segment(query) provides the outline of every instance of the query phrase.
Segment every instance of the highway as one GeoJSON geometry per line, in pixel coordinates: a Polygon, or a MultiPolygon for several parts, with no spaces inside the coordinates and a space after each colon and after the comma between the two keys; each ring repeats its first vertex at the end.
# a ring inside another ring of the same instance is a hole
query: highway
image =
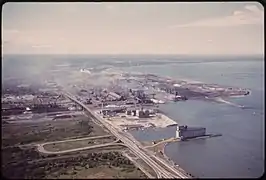
{"type": "Polygon", "coordinates": [[[179,170],[175,169],[174,166],[169,165],[169,163],[168,163],[162,159],[158,157],[153,153],[150,151],[145,148],[147,147],[142,147],[142,146],[133,136],[129,134],[123,133],[123,135],[129,137],[131,139],[132,139],[135,144],[139,144],[140,149],[148,154],[159,162],[161,163],[173,172],[176,172],[174,173],[178,174],[179,177],[186,178],[192,178],[190,177],[186,174],[185,174],[179,170]]]}
{"type": "Polygon", "coordinates": [[[123,156],[124,156],[130,160],[134,165],[135,163],[135,166],[139,168],[143,173],[147,175],[147,177],[152,179],[155,177],[153,176],[147,171],[146,170],[143,166],[142,166],[135,160],[126,153],[124,151],[123,156]]]}
{"type": "MultiPolygon", "coordinates": [[[[165,162],[164,162],[160,160],[160,162],[173,171],[175,173],[171,173],[159,165],[145,149],[146,148],[141,147],[140,143],[139,142],[136,146],[136,141],[132,141],[125,133],[119,132],[110,124],[107,122],[99,115],[90,110],[86,105],[79,101],[72,95],[66,92],[63,92],[64,95],[78,104],[91,114],[91,116],[95,118],[99,121],[115,136],[119,139],[136,155],[148,164],[156,173],[159,179],[160,178],[191,178],[187,176],[189,175],[184,175],[180,173],[177,169],[173,169],[173,167],[165,162]]],[[[157,156],[156,159],[158,160],[157,156]]]]}

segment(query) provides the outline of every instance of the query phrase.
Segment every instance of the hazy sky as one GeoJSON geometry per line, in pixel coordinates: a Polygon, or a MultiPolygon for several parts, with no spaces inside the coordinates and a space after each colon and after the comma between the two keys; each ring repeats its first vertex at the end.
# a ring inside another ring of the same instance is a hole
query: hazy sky
{"type": "Polygon", "coordinates": [[[4,54],[34,54],[38,53],[45,54],[242,54],[264,54],[264,9],[262,5],[258,3],[176,3],[81,3],[14,3],[10,2],[3,5],[2,15],[2,46],[4,54]]]}

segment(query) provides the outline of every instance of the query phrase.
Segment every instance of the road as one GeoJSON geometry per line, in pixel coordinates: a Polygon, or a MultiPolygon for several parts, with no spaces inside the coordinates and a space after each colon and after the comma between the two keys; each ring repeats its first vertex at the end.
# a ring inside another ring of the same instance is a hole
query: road
{"type": "Polygon", "coordinates": [[[42,153],[47,154],[60,154],[72,152],[86,150],[92,149],[105,147],[110,146],[115,146],[120,145],[124,146],[124,144],[122,143],[116,143],[112,142],[112,143],[99,144],[99,145],[90,146],[79,148],[72,149],[60,151],[49,151],[45,150],[43,146],[45,145],[43,144],[38,144],[37,146],[37,150],[42,153]]]}
{"type": "Polygon", "coordinates": [[[52,144],[59,143],[70,142],[75,141],[88,140],[101,139],[105,138],[112,137],[112,135],[105,135],[103,136],[99,136],[87,137],[83,138],[69,139],[59,141],[55,141],[51,142],[42,143],[42,145],[52,144]]]}
{"type": "MultiPolygon", "coordinates": [[[[155,171],[158,176],[158,178],[191,178],[186,175],[184,175],[179,172],[176,172],[179,170],[174,169],[174,173],[170,173],[170,172],[166,170],[153,159],[151,155],[146,152],[143,147],[142,148],[139,142],[137,146],[135,141],[133,141],[124,134],[126,133],[119,132],[110,124],[107,122],[99,115],[90,110],[86,105],[79,101],[72,95],[66,92],[63,92],[64,95],[78,104],[83,107],[86,111],[90,113],[92,117],[97,119],[99,121],[115,136],[119,139],[136,155],[143,160],[155,171]]],[[[159,161],[162,163],[168,168],[172,170],[172,167],[168,164],[162,161],[159,161]]]]}
{"type": "Polygon", "coordinates": [[[177,141],[177,139],[175,138],[168,138],[170,139],[163,140],[155,144],[147,146],[145,146],[146,149],[149,148],[155,147],[165,143],[177,141]]]}

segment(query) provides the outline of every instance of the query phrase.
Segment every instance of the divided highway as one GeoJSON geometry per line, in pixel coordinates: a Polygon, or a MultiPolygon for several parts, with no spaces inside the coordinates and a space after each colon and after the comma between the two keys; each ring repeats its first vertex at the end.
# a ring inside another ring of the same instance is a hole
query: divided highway
{"type": "Polygon", "coordinates": [[[158,160],[166,167],[172,171],[172,173],[168,171],[159,165],[152,157],[152,155],[147,153],[148,152],[144,150],[144,147],[141,147],[139,143],[136,145],[135,141],[128,137],[125,133],[121,132],[118,132],[112,125],[107,122],[99,115],[90,110],[86,105],[79,101],[72,95],[70,93],[64,92],[63,93],[64,95],[81,106],[88,112],[89,112],[91,116],[99,121],[115,136],[119,139],[136,155],[148,164],[156,173],[159,179],[160,178],[192,178],[187,175],[185,175],[172,167],[167,163],[156,157],[156,160],[158,160]]]}

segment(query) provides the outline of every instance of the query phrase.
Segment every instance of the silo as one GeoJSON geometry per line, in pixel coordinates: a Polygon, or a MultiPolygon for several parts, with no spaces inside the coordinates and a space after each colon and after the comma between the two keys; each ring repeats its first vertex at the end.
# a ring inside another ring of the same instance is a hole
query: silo
{"type": "Polygon", "coordinates": [[[144,112],[143,111],[139,111],[139,117],[142,118],[144,117],[144,112]]]}
{"type": "Polygon", "coordinates": [[[136,110],[134,110],[132,112],[134,117],[135,115],[136,117],[136,110]]]}
{"type": "Polygon", "coordinates": [[[148,111],[150,110],[145,110],[145,114],[144,112],[145,117],[149,117],[150,112],[148,111]]]}
{"type": "Polygon", "coordinates": [[[136,115],[139,116],[139,110],[136,110],[136,115]]]}
{"type": "Polygon", "coordinates": [[[131,115],[131,110],[127,110],[127,115],[131,115]]]}

